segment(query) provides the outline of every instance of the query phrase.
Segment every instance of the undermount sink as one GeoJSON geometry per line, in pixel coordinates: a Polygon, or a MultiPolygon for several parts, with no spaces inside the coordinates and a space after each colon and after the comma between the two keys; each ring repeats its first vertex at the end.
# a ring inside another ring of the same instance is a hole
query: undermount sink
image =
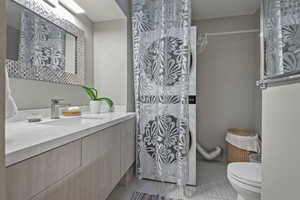
{"type": "Polygon", "coordinates": [[[62,119],[53,120],[49,121],[41,122],[39,124],[54,126],[68,126],[79,125],[84,123],[84,119],[78,118],[64,118],[62,119]]]}

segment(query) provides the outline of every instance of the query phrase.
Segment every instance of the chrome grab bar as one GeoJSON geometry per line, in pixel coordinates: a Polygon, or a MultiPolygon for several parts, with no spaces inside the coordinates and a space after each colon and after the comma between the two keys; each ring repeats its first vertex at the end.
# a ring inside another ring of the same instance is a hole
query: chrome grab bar
{"type": "Polygon", "coordinates": [[[267,88],[269,84],[285,82],[286,81],[300,80],[300,74],[294,74],[296,75],[291,75],[282,77],[274,78],[270,78],[256,81],[256,85],[263,89],[267,88]]]}

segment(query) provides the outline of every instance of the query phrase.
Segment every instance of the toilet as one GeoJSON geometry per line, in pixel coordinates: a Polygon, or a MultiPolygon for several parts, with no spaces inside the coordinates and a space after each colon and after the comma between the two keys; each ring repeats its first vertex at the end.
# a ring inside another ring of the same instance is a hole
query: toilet
{"type": "Polygon", "coordinates": [[[260,200],[261,194],[261,185],[262,181],[261,170],[261,164],[259,163],[242,162],[238,162],[236,163],[231,163],[228,165],[227,172],[227,177],[229,181],[238,194],[238,196],[237,200],[260,200]]]}

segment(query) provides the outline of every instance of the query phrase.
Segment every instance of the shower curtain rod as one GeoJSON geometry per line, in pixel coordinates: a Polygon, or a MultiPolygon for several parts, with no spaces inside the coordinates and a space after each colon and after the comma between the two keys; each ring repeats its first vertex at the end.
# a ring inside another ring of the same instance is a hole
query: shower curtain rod
{"type": "Polygon", "coordinates": [[[206,33],[208,37],[209,36],[218,36],[227,35],[238,34],[253,33],[258,33],[261,31],[258,29],[250,29],[248,30],[233,31],[229,32],[222,32],[210,33],[206,33]]]}

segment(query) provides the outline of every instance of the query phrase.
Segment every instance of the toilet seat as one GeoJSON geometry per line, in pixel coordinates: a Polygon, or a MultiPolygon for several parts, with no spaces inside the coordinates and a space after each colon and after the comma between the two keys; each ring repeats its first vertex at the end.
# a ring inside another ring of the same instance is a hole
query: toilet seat
{"type": "Polygon", "coordinates": [[[240,187],[253,192],[260,193],[261,189],[261,184],[262,180],[261,175],[261,164],[257,163],[249,163],[246,162],[242,163],[232,163],[228,165],[227,174],[229,180],[233,183],[240,187]]]}

